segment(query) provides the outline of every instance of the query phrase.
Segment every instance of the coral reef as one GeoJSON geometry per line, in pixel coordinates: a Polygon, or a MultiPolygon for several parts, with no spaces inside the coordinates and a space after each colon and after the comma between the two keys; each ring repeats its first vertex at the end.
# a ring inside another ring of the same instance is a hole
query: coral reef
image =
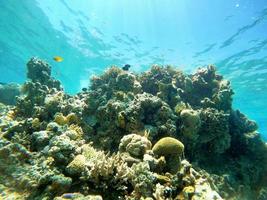
{"type": "Polygon", "coordinates": [[[190,200],[206,199],[255,200],[267,199],[267,145],[262,141],[255,122],[250,120],[239,111],[232,108],[232,99],[233,91],[229,82],[217,74],[214,65],[198,69],[194,74],[188,75],[170,66],[161,66],[155,65],[148,71],[141,74],[136,74],[121,69],[115,66],[111,67],[102,75],[92,78],[90,87],[73,96],[64,93],[59,81],[51,77],[51,65],[37,58],[32,58],[27,64],[27,80],[21,87],[22,95],[16,97],[16,101],[3,101],[0,105],[0,199],[59,200],[64,199],[91,200],[111,199],[142,200],[169,200],[173,199],[190,200]]]}

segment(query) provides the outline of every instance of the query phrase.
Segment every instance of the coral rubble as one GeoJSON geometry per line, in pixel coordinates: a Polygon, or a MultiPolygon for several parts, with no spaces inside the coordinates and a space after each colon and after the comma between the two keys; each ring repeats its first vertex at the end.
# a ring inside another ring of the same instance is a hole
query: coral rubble
{"type": "Polygon", "coordinates": [[[90,87],[73,96],[64,93],[59,81],[51,77],[51,66],[38,58],[32,58],[27,64],[27,76],[29,80],[21,86],[22,95],[18,96],[14,106],[0,104],[0,199],[28,199],[57,200],[70,199],[85,200],[118,199],[135,200],[139,199],[150,200],[196,200],[201,199],[262,200],[267,198],[267,145],[261,140],[256,124],[239,111],[232,108],[232,90],[229,82],[217,74],[214,66],[208,66],[200,69],[190,76],[169,66],[154,66],[147,72],[138,75],[114,66],[110,68],[101,76],[92,78],[90,87]]]}

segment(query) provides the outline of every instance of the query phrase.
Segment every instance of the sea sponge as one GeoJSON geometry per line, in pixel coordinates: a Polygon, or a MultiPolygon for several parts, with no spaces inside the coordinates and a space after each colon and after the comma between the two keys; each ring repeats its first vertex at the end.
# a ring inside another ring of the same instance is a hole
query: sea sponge
{"type": "Polygon", "coordinates": [[[152,150],[155,155],[159,157],[162,156],[164,156],[166,160],[166,171],[167,171],[174,174],[177,173],[177,172],[180,167],[181,161],[182,156],[183,158],[184,149],[184,145],[178,140],[174,138],[170,137],[165,137],[161,139],[153,146],[152,150]]]}

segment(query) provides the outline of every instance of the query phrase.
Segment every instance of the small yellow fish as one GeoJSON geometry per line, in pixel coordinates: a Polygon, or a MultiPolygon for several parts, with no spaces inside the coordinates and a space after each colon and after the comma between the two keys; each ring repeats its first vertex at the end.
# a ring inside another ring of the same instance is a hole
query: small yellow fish
{"type": "Polygon", "coordinates": [[[62,62],[63,60],[63,58],[59,56],[55,56],[54,58],[53,56],[53,60],[57,62],[62,62]]]}

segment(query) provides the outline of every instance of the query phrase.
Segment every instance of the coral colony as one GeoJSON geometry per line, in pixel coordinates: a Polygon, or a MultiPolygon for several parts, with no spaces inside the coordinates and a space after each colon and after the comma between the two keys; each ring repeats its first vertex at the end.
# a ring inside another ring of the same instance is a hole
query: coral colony
{"type": "Polygon", "coordinates": [[[27,76],[29,80],[21,86],[22,95],[17,97],[15,106],[0,104],[0,199],[59,200],[69,199],[84,200],[135,200],[139,199],[148,200],[196,200],[200,199],[209,200],[229,199],[234,200],[246,199],[261,200],[267,199],[267,147],[257,132],[257,124],[239,111],[232,108],[232,90],[229,82],[217,74],[214,65],[198,69],[196,73],[188,75],[169,66],[152,66],[150,70],[141,74],[135,74],[129,71],[113,66],[100,76],[92,78],[90,87],[73,96],[64,93],[60,83],[51,77],[51,66],[38,58],[32,58],[27,64],[27,76]]]}

